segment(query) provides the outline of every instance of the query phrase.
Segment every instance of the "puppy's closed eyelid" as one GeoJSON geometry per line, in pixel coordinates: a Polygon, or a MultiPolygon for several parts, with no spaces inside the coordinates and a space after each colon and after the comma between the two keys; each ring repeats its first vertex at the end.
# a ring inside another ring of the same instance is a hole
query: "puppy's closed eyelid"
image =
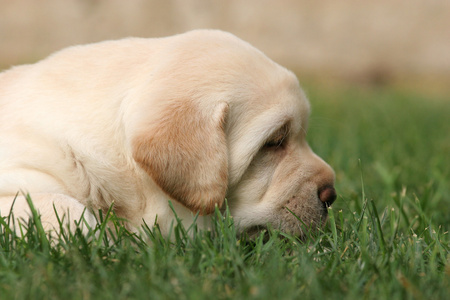
{"type": "Polygon", "coordinates": [[[284,125],[276,131],[266,143],[267,144],[271,144],[280,145],[285,143],[289,136],[290,132],[290,128],[289,124],[286,124],[284,125]]]}
{"type": "Polygon", "coordinates": [[[281,141],[269,141],[264,144],[264,148],[278,148],[283,146],[283,142],[281,141]]]}
{"type": "Polygon", "coordinates": [[[281,148],[285,145],[288,139],[288,136],[286,132],[279,132],[279,134],[275,135],[276,136],[270,139],[264,144],[264,148],[268,148],[272,149],[281,148]]]}

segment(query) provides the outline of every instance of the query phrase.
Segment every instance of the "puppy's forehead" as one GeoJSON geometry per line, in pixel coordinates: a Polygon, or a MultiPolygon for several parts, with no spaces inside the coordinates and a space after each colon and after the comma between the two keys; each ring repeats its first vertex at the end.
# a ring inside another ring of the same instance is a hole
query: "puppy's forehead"
{"type": "Polygon", "coordinates": [[[184,86],[177,85],[177,89],[183,90],[183,94],[194,94],[206,96],[206,102],[225,101],[229,104],[231,114],[230,123],[251,124],[254,119],[261,115],[266,115],[265,119],[270,121],[276,127],[278,122],[291,122],[292,130],[299,130],[306,125],[309,112],[309,104],[299,85],[297,78],[292,72],[277,64],[260,51],[248,43],[228,33],[214,30],[197,30],[176,37],[173,50],[174,55],[170,65],[166,70],[167,74],[163,78],[177,78],[177,82],[185,82],[184,86]]]}
{"type": "Polygon", "coordinates": [[[255,123],[255,126],[279,127],[288,123],[291,131],[296,132],[306,129],[310,110],[310,106],[307,98],[301,88],[296,77],[293,73],[278,65],[274,64],[265,74],[251,74],[252,79],[251,83],[246,83],[246,91],[242,93],[243,97],[237,96],[231,103],[230,107],[233,114],[240,119],[239,124],[251,124],[255,123]]]}

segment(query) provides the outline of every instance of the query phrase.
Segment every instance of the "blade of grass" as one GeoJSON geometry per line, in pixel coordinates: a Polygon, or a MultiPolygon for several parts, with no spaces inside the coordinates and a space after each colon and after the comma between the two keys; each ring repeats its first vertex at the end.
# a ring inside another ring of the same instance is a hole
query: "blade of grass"
{"type": "Polygon", "coordinates": [[[31,211],[34,223],[40,243],[41,251],[45,252],[43,253],[48,253],[50,248],[50,244],[42,224],[40,216],[38,212],[35,208],[31,198],[29,194],[26,194],[25,197],[31,211]]]}
{"type": "Polygon", "coordinates": [[[383,232],[380,220],[375,204],[373,200],[371,200],[370,203],[371,203],[373,216],[375,219],[376,224],[378,233],[378,236],[381,248],[383,254],[386,254],[386,250],[387,250],[383,232]]]}

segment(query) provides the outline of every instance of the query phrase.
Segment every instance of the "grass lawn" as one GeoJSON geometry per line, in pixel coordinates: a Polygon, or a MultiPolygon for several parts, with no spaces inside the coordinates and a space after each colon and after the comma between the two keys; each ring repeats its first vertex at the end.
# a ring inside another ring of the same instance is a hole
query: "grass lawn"
{"type": "Polygon", "coordinates": [[[19,238],[7,228],[7,220],[0,221],[0,299],[260,299],[449,299],[450,291],[450,199],[450,99],[436,99],[386,88],[324,88],[319,85],[305,85],[313,107],[308,136],[312,148],[334,167],[337,177],[338,200],[330,211],[330,220],[322,232],[314,233],[302,242],[273,230],[269,231],[269,240],[262,235],[253,241],[236,238],[232,218],[218,215],[214,229],[207,233],[174,225],[172,241],[161,238],[157,229],[146,230],[150,245],[117,225],[115,238],[107,241],[102,238],[105,227],[95,228],[97,236],[85,237],[78,233],[63,236],[50,245],[40,230],[39,221],[29,221],[29,230],[25,238],[19,238]]]}

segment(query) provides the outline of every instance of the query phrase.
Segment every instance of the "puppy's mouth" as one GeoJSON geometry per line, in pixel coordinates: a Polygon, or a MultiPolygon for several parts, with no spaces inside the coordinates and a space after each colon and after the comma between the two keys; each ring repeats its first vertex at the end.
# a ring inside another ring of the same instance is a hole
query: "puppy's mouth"
{"type": "Polygon", "coordinates": [[[306,214],[303,212],[309,209],[301,209],[302,206],[295,197],[284,206],[278,220],[269,221],[268,225],[254,225],[247,228],[241,232],[240,237],[247,237],[252,240],[256,239],[263,233],[263,240],[267,242],[270,237],[268,226],[270,227],[277,228],[282,232],[294,235],[301,239],[305,238],[308,232],[314,231],[326,225],[328,218],[328,210],[331,206],[331,203],[326,202],[322,202],[318,199],[316,199],[315,208],[315,212],[306,214]]]}
{"type": "Polygon", "coordinates": [[[322,203],[322,205],[321,214],[324,219],[327,219],[328,215],[328,208],[331,208],[331,204],[326,203],[322,203]]]}

